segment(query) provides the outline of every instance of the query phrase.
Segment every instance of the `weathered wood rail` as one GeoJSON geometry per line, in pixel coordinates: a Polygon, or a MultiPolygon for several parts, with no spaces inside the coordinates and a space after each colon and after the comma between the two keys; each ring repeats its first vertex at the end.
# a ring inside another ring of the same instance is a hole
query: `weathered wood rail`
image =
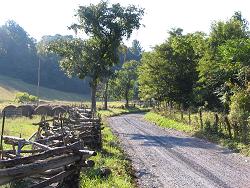
{"type": "Polygon", "coordinates": [[[1,135],[1,143],[3,140],[5,145],[11,145],[12,149],[5,150],[1,149],[0,153],[1,157],[0,162],[0,185],[2,185],[23,180],[28,182],[27,187],[35,187],[37,188],[49,186],[60,187],[79,187],[79,176],[82,168],[94,167],[94,161],[88,159],[97,154],[93,150],[102,148],[101,127],[101,121],[100,117],[96,117],[89,109],[74,107],[75,108],[70,108],[68,113],[63,115],[61,114],[58,116],[47,120],[43,116],[40,122],[32,124],[38,127],[37,131],[28,139],[20,138],[11,136],[1,135]]]}

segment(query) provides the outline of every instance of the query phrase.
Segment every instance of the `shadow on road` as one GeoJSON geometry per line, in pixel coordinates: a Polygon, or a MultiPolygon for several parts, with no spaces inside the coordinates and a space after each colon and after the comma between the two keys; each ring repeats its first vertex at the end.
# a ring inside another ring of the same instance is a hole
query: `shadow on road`
{"type": "MultiPolygon", "coordinates": [[[[199,148],[208,149],[215,149],[220,150],[220,148],[214,144],[210,143],[206,141],[201,140],[197,138],[192,137],[188,137],[180,138],[182,137],[177,137],[162,135],[157,136],[153,135],[141,134],[125,134],[124,132],[123,136],[126,136],[128,139],[133,140],[139,140],[143,141],[141,144],[141,145],[146,146],[162,147],[166,148],[183,147],[199,148]]],[[[221,153],[229,154],[227,153],[233,153],[233,151],[227,150],[225,153],[225,150],[221,148],[221,153]]]]}

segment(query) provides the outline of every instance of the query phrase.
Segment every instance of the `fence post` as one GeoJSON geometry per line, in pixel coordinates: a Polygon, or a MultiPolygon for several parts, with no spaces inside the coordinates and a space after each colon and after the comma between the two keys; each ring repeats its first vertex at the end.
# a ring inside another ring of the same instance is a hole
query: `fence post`
{"type": "Polygon", "coordinates": [[[242,138],[243,143],[247,143],[247,138],[248,130],[247,125],[247,121],[243,121],[241,132],[242,138]]]}
{"type": "Polygon", "coordinates": [[[225,116],[224,119],[225,123],[226,123],[229,135],[230,139],[232,139],[232,137],[231,126],[227,116],[225,116]]]}
{"type": "Polygon", "coordinates": [[[214,116],[215,119],[214,126],[215,133],[218,133],[218,128],[219,118],[217,113],[215,113],[214,116]]]}
{"type": "Polygon", "coordinates": [[[0,145],[1,153],[1,159],[3,159],[3,137],[5,122],[5,118],[6,114],[5,116],[5,111],[3,111],[3,115],[2,126],[1,139],[0,145]]]}
{"type": "Polygon", "coordinates": [[[189,122],[189,126],[191,123],[191,112],[189,108],[188,110],[188,114],[189,122]]]}
{"type": "Polygon", "coordinates": [[[183,113],[184,109],[183,111],[183,105],[181,105],[181,120],[183,120],[183,115],[184,111],[183,113]]]}
{"type": "Polygon", "coordinates": [[[203,126],[202,113],[202,109],[200,107],[199,112],[200,122],[201,130],[203,130],[203,126]]]}

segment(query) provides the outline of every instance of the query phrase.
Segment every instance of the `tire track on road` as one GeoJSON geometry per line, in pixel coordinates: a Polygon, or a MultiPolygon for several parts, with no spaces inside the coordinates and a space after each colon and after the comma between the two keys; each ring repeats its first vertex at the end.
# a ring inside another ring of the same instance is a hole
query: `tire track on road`
{"type": "Polygon", "coordinates": [[[244,161],[250,159],[236,154],[232,154],[231,150],[224,149],[216,145],[197,138],[191,137],[183,133],[169,129],[164,129],[142,120],[143,115],[138,114],[126,115],[109,118],[109,123],[114,132],[118,135],[126,152],[128,153],[132,161],[132,163],[137,173],[139,187],[160,187],[158,188],[167,187],[185,187],[189,188],[196,187],[208,188],[213,187],[238,188],[250,188],[250,163],[244,161]]]}

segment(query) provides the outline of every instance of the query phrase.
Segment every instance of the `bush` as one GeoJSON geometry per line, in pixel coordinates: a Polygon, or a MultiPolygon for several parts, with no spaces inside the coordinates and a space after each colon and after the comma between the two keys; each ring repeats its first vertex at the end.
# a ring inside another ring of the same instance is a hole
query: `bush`
{"type": "Polygon", "coordinates": [[[18,92],[15,97],[15,102],[21,103],[36,102],[38,99],[38,97],[31,95],[26,92],[18,92]]]}

